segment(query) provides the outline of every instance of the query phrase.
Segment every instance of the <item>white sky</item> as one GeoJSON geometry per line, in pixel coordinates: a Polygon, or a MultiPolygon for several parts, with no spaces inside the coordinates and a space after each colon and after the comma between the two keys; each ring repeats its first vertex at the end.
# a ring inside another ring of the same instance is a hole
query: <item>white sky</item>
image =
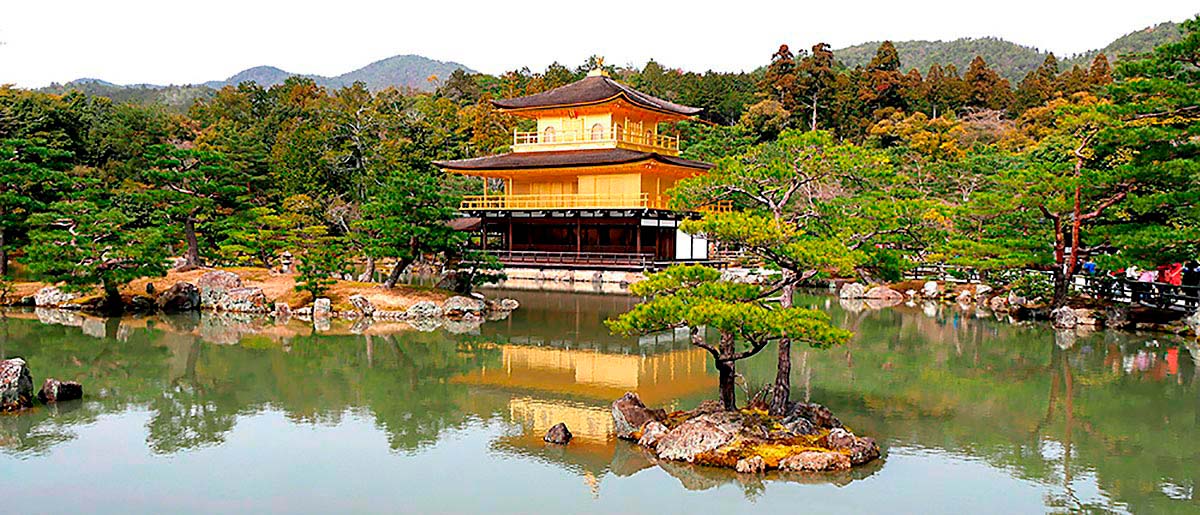
{"type": "Polygon", "coordinates": [[[1196,0],[1001,0],[881,0],[801,1],[622,0],[392,1],[337,0],[324,2],[257,0],[0,0],[0,82],[31,88],[88,76],[118,83],[193,83],[224,78],[251,66],[273,65],[295,73],[337,75],[396,54],[414,54],[457,62],[490,74],[526,66],[537,71],[556,60],[574,68],[592,54],[605,55],[609,64],[643,64],[651,57],[668,66],[692,70],[746,71],[765,63],[780,43],[806,48],[821,40],[837,48],[871,40],[941,39],[994,36],[1066,55],[1103,46],[1120,35],[1167,20],[1182,21],[1200,12],[1196,0]]]}

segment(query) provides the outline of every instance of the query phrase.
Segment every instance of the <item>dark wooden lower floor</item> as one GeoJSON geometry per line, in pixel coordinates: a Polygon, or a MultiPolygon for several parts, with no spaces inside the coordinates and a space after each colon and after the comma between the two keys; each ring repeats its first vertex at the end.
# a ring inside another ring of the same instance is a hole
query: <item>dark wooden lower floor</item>
{"type": "Polygon", "coordinates": [[[509,265],[610,269],[656,269],[678,262],[707,262],[707,242],[678,234],[679,215],[670,214],[623,213],[631,216],[586,216],[580,213],[557,213],[543,216],[481,216],[475,229],[477,246],[509,265]],[[681,240],[684,246],[683,253],[679,247],[681,240]],[[689,245],[697,247],[694,253],[689,245]]]}

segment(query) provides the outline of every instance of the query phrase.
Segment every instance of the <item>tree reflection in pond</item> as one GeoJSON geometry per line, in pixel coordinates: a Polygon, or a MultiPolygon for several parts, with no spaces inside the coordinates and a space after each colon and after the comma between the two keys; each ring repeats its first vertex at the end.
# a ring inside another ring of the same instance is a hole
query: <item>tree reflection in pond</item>
{"type": "MultiPolygon", "coordinates": [[[[691,407],[714,393],[715,375],[703,359],[692,359],[687,342],[664,335],[638,341],[611,337],[600,323],[637,300],[623,297],[515,292],[523,306],[510,319],[483,325],[479,335],[452,335],[442,331],[360,335],[327,335],[305,330],[277,334],[272,324],[187,317],[134,318],[96,323],[85,334],[82,319],[59,317],[64,325],[43,324],[34,313],[12,313],[0,322],[0,355],[26,357],[38,382],[47,376],[83,382],[86,399],[0,419],[0,473],[17,469],[7,459],[36,460],[71,442],[87,445],[80,435],[100,418],[146,416],[145,447],[156,455],[175,456],[231,445],[241,423],[273,411],[312,429],[335,428],[359,418],[372,422],[394,455],[417,457],[431,455],[453,435],[475,435],[500,425],[480,459],[502,472],[509,460],[540,463],[577,477],[590,496],[604,497],[607,484],[650,481],[662,474],[681,488],[720,491],[719,485],[733,485],[746,497],[768,504],[780,495],[771,483],[841,485],[851,488],[895,488],[906,479],[899,473],[915,460],[982,463],[1003,475],[1039,486],[1044,510],[1194,511],[1200,456],[1200,394],[1196,379],[1196,347],[1159,336],[1101,332],[1058,335],[1044,326],[1011,324],[984,313],[940,305],[846,310],[833,298],[803,295],[800,302],[830,311],[836,323],[859,333],[853,343],[828,352],[796,352],[795,395],[825,403],[852,429],[879,437],[886,457],[872,467],[837,476],[750,477],[674,463],[661,464],[609,436],[608,403],[626,389],[635,389],[654,404],[691,407]],[[578,439],[565,448],[548,447],[539,439],[549,425],[565,419],[578,439]]],[[[741,370],[751,388],[770,383],[775,371],[771,359],[751,359],[741,370]]],[[[901,495],[948,495],[933,484],[901,495]]]]}

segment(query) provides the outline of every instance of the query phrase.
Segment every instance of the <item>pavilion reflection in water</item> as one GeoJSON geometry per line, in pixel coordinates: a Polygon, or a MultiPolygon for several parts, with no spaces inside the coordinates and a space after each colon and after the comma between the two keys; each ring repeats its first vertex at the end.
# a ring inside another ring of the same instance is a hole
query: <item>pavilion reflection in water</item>
{"type": "Polygon", "coordinates": [[[708,353],[698,348],[671,350],[653,354],[608,354],[597,351],[516,345],[503,345],[501,349],[501,366],[497,368],[483,368],[456,377],[453,382],[499,389],[520,394],[510,402],[510,411],[516,420],[532,424],[534,430],[543,430],[560,421],[565,421],[574,433],[577,427],[597,428],[575,434],[601,440],[608,440],[612,424],[608,409],[609,403],[627,392],[637,392],[647,404],[660,405],[712,391],[717,381],[707,368],[708,353]],[[568,420],[578,420],[580,424],[572,425],[568,420]]]}

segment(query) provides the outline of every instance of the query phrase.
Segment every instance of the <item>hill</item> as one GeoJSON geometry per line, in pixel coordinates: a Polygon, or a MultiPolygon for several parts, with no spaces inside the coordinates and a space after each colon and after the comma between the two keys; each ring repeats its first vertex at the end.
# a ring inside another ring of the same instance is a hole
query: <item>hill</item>
{"type": "MultiPolygon", "coordinates": [[[[472,70],[459,63],[434,60],[418,55],[397,55],[367,65],[361,68],[333,77],[314,75],[302,75],[313,79],[319,85],[330,88],[340,88],[361,80],[372,91],[384,89],[388,87],[409,88],[424,91],[431,91],[435,86],[428,79],[432,76],[444,79],[456,70],[461,69],[472,73],[472,70]]],[[[240,72],[222,81],[208,81],[204,85],[211,88],[218,89],[226,85],[234,85],[248,81],[253,81],[265,87],[281,83],[291,76],[298,75],[272,66],[258,66],[240,72]]]]}
{"type": "MultiPolygon", "coordinates": [[[[976,55],[981,56],[995,70],[1014,84],[1043,62],[1048,53],[1036,48],[1022,45],[997,38],[962,38],[950,41],[893,41],[905,70],[915,68],[924,73],[935,63],[944,66],[952,64],[962,72],[976,55]]],[[[1103,51],[1114,62],[1120,55],[1145,52],[1164,42],[1177,40],[1179,36],[1178,25],[1169,21],[1161,24],[1124,35],[1103,48],[1060,59],[1061,65],[1064,69],[1076,64],[1087,66],[1095,55],[1103,51]]],[[[835,50],[838,60],[849,67],[866,65],[874,55],[881,41],[874,41],[835,50]]]]}
{"type": "Polygon", "coordinates": [[[203,85],[166,86],[146,85],[147,84],[123,86],[96,79],[80,79],[66,84],[53,84],[39,90],[50,93],[61,94],[71,91],[78,91],[87,95],[108,98],[118,103],[132,103],[144,105],[160,105],[170,112],[185,113],[197,99],[212,97],[216,91],[203,85]]]}

